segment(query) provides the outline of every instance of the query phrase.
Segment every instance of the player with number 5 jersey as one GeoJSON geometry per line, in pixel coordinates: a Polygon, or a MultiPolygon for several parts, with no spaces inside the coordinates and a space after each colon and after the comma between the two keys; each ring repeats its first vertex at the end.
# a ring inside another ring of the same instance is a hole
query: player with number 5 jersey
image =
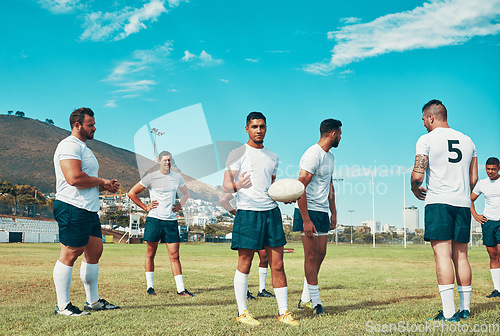
{"type": "Polygon", "coordinates": [[[475,146],[471,139],[462,133],[449,127],[447,119],[447,110],[440,100],[431,100],[422,108],[422,119],[428,132],[417,140],[415,163],[411,178],[411,188],[416,197],[421,200],[425,200],[425,230],[424,239],[431,242],[436,264],[436,272],[443,308],[432,320],[443,321],[457,321],[470,317],[471,280],[472,276],[467,254],[467,244],[470,238],[471,221],[470,206],[470,191],[478,180],[477,165],[477,158],[475,146]],[[454,295],[455,273],[460,299],[460,309],[455,314],[454,295]],[[425,174],[427,178],[426,188],[422,187],[425,174]]]}

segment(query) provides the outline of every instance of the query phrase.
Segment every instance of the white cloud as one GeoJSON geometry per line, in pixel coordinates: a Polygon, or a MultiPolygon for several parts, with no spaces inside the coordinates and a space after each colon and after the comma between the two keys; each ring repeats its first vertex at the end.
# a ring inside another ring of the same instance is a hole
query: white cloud
{"type": "Polygon", "coordinates": [[[246,60],[246,61],[254,63],[259,62],[259,59],[254,59],[248,58],[244,60],[246,60]]]}
{"type": "Polygon", "coordinates": [[[432,48],[463,43],[476,36],[494,35],[500,33],[500,0],[434,0],[412,10],[383,16],[368,23],[349,25],[328,33],[328,38],[337,42],[332,51],[331,60],[307,65],[303,69],[314,74],[327,75],[337,68],[370,57],[381,55],[392,52],[400,52],[417,49],[432,48]]]}
{"type": "Polygon", "coordinates": [[[126,82],[117,84],[118,86],[123,87],[123,89],[119,89],[114,92],[129,92],[144,91],[148,91],[150,90],[152,86],[156,85],[156,82],[153,80],[148,80],[144,79],[146,80],[142,80],[131,82],[126,82]]]}
{"type": "Polygon", "coordinates": [[[203,67],[207,67],[216,65],[224,63],[222,59],[215,59],[209,54],[204,50],[201,52],[199,56],[191,53],[187,50],[184,53],[184,57],[182,57],[182,60],[186,62],[195,62],[196,65],[203,67]]]}
{"type": "Polygon", "coordinates": [[[115,100],[108,100],[104,106],[106,107],[115,108],[117,107],[116,102],[115,100]]]}
{"type": "Polygon", "coordinates": [[[272,50],[270,51],[266,51],[269,53],[290,53],[290,50],[272,50]]]}
{"type": "Polygon", "coordinates": [[[38,2],[43,8],[47,9],[53,13],[56,14],[60,14],[72,12],[72,11],[81,7],[83,5],[79,4],[79,2],[81,0],[38,0],[38,2]]]}
{"type": "Polygon", "coordinates": [[[164,0],[151,0],[140,8],[125,7],[121,11],[111,12],[93,12],[86,15],[85,22],[83,26],[85,30],[80,37],[83,40],[99,41],[112,40],[120,40],[125,38],[134,33],[147,28],[146,22],[155,22],[161,14],[167,12],[164,4],[164,0]]]}
{"type": "Polygon", "coordinates": [[[167,61],[173,49],[171,41],[168,41],[163,44],[147,50],[137,50],[133,52],[130,58],[121,62],[114,68],[109,76],[105,78],[105,81],[109,81],[120,82],[125,80],[134,74],[139,74],[143,75],[142,73],[147,70],[153,65],[163,63],[167,61]]]}
{"type": "Polygon", "coordinates": [[[229,83],[229,80],[224,79],[221,78],[221,79],[218,80],[224,83],[229,83]]]}
{"type": "Polygon", "coordinates": [[[172,92],[180,92],[176,89],[170,89],[167,91],[172,92]]]}
{"type": "Polygon", "coordinates": [[[344,18],[341,18],[340,21],[345,24],[350,24],[357,23],[362,20],[361,19],[356,17],[348,17],[344,18]]]}
{"type": "Polygon", "coordinates": [[[215,59],[209,54],[203,50],[200,55],[199,58],[200,62],[198,64],[201,66],[210,66],[219,64],[223,63],[223,60],[219,59],[215,59]]]}
{"type": "Polygon", "coordinates": [[[196,55],[192,54],[187,50],[184,53],[184,58],[183,56],[182,60],[187,62],[188,61],[189,61],[194,58],[196,58],[196,55]]]}
{"type": "Polygon", "coordinates": [[[130,94],[128,95],[123,95],[122,98],[129,98],[127,99],[139,97],[139,95],[137,94],[130,94]]]}

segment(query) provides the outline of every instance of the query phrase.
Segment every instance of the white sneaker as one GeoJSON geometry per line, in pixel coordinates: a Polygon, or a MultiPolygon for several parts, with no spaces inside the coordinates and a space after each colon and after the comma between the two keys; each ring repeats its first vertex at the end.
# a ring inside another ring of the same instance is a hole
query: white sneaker
{"type": "Polygon", "coordinates": [[[60,310],[58,306],[56,310],[55,309],[55,314],[63,315],[68,316],[81,316],[90,315],[90,313],[88,312],[82,311],[77,307],[72,305],[70,301],[63,310],[60,310]]]}

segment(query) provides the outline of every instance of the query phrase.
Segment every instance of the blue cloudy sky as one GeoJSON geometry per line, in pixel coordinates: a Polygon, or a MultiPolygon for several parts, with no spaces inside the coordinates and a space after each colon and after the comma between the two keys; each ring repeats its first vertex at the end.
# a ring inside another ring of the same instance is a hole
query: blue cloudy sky
{"type": "MultiPolygon", "coordinates": [[[[337,199],[340,223],[350,224],[349,210],[354,210],[353,223],[372,217],[370,189],[371,169],[376,168],[376,220],[402,227],[403,179],[400,173],[412,168],[416,139],[425,132],[421,118],[421,106],[433,98],[441,99],[448,108],[450,125],[470,136],[476,144],[481,165],[490,156],[499,156],[500,93],[500,0],[398,1],[333,1],[135,0],[95,1],[72,0],[14,0],[0,2],[0,112],[23,110],[28,117],[40,119],[51,118],[57,126],[68,129],[68,115],[75,107],[88,106],[96,112],[97,128],[96,138],[114,145],[153,156],[147,144],[137,140],[137,134],[147,134],[150,127],[157,127],[167,133],[158,140],[159,145],[176,153],[217,141],[245,142],[244,118],[252,110],[266,113],[269,128],[265,145],[280,156],[281,177],[296,177],[299,159],[305,149],[317,141],[319,123],[326,118],[340,119],[344,125],[342,142],[335,152],[337,168],[337,199]]],[[[409,190],[407,182],[406,204],[422,207],[409,190]]],[[[205,178],[208,183],[219,184],[220,172],[205,178]]],[[[291,207],[283,207],[284,213],[291,213],[291,207]]],[[[487,177],[482,169],[479,176],[487,177]]]]}

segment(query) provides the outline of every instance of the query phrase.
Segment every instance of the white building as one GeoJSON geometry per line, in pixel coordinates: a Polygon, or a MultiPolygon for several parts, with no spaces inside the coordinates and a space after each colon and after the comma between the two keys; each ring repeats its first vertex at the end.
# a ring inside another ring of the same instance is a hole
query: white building
{"type": "Polygon", "coordinates": [[[378,233],[382,232],[381,229],[381,225],[380,221],[375,221],[375,231],[373,231],[374,229],[374,221],[372,220],[362,221],[361,224],[362,226],[366,226],[370,228],[372,234],[373,232],[378,233]]]}
{"type": "Polygon", "coordinates": [[[419,229],[419,209],[415,206],[409,206],[411,207],[406,207],[405,206],[403,215],[404,217],[405,225],[407,229],[407,232],[412,233],[414,233],[416,229],[419,229]]]}
{"type": "Polygon", "coordinates": [[[396,232],[396,228],[395,225],[386,224],[382,226],[382,232],[396,232]]]}

